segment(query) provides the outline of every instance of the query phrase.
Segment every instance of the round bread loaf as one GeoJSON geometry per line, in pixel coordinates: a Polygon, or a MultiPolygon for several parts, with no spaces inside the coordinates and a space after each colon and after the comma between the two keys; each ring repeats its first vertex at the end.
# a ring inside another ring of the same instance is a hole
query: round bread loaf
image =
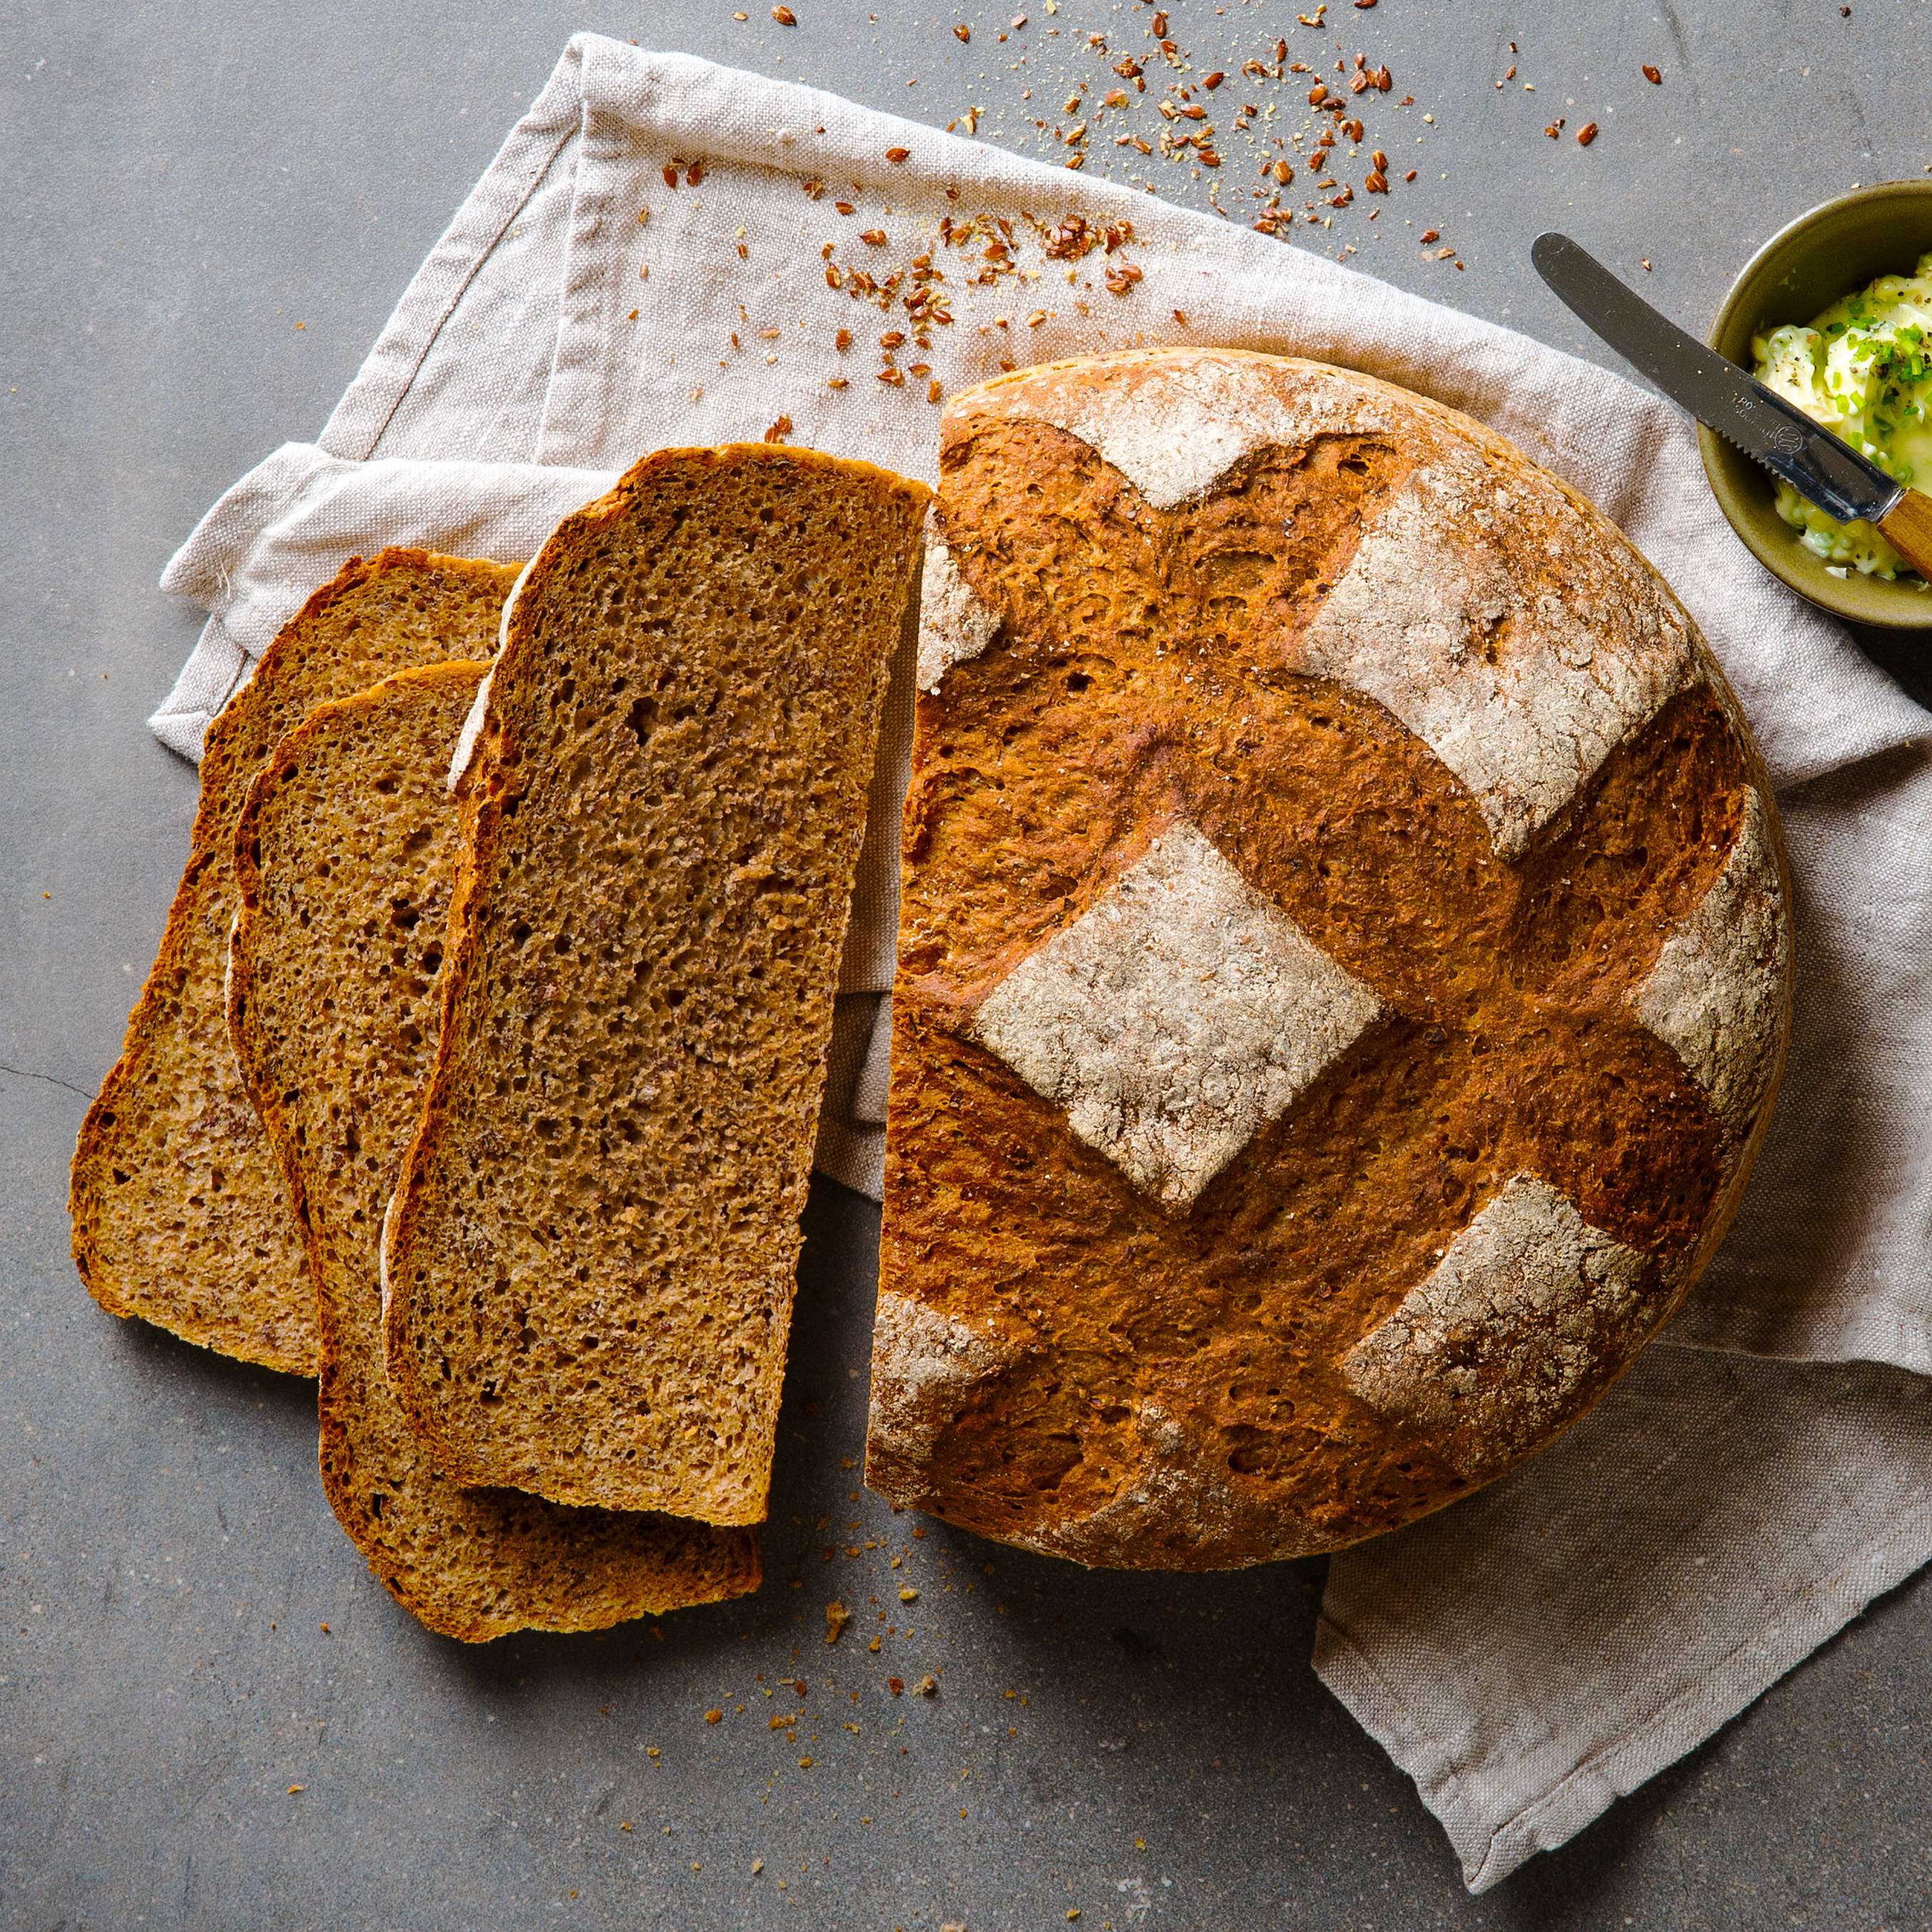
{"type": "Polygon", "coordinates": [[[1158,350],[1035,368],[962,394],[947,412],[924,583],[917,735],[904,827],[904,873],[868,1480],[886,1496],[992,1537],[1095,1564],[1215,1568],[1335,1548],[1405,1523],[1498,1476],[1584,1414],[1679,1304],[1730,1222],[1767,1118],[1788,1033],[1792,946],[1780,833],[1766,773],[1720,671],[1670,590],[1602,514],[1478,423],[1392,386],[1335,368],[1234,352],[1158,350]]]}

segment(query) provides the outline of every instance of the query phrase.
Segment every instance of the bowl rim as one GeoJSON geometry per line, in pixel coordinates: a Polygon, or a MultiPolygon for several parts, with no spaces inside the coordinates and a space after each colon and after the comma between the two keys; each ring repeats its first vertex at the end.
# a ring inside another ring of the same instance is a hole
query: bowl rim
{"type": "MultiPolygon", "coordinates": [[[[1816,584],[1814,576],[1790,553],[1800,548],[1795,531],[1789,544],[1770,545],[1753,526],[1734,512],[1726,494],[1732,476],[1747,472],[1761,476],[1754,464],[1700,422],[1696,426],[1701,462],[1713,496],[1732,529],[1758,562],[1807,602],[1845,621],[1880,628],[1918,631],[1932,628],[1932,593],[1902,592],[1913,604],[1901,603],[1895,614],[1882,607],[1890,602],[1882,593],[1894,587],[1881,580],[1860,579],[1860,587],[1878,590],[1880,609],[1862,600],[1856,608],[1816,584]]],[[[1853,208],[1885,201],[1932,201],[1932,176],[1881,182],[1848,190],[1804,211],[1780,227],[1755,250],[1732,279],[1705,334],[1706,345],[1718,351],[1745,291],[1779,256],[1802,236],[1853,208]]]]}

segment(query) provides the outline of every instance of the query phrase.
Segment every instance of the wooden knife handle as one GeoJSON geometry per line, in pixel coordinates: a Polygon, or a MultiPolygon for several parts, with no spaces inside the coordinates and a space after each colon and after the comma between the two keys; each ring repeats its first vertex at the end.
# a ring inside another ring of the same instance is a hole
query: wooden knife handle
{"type": "Polygon", "coordinates": [[[1880,529],[1901,556],[1925,578],[1932,580],[1932,496],[1908,487],[1894,508],[1880,520],[1880,529]]]}

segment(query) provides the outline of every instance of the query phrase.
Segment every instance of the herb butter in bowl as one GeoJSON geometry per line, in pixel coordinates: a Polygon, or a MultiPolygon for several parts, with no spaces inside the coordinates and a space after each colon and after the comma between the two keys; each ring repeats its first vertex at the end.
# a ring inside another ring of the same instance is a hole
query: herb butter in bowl
{"type": "MultiPolygon", "coordinates": [[[[1932,483],[1932,181],[1885,183],[1822,205],[1789,226],[1761,249],[1738,279],[1714,323],[1710,343],[1900,481],[1924,490],[1932,483]]],[[[1743,540],[1768,569],[1815,603],[1854,622],[1893,628],[1932,627],[1932,590],[1870,524],[1836,524],[1708,429],[1699,430],[1705,469],[1721,507],[1743,540]]]]}

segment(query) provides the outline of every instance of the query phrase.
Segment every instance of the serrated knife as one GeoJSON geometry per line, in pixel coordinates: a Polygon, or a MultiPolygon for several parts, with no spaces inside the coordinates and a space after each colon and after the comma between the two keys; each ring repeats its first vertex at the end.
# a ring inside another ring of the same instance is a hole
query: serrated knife
{"type": "Polygon", "coordinates": [[[1568,236],[1551,231],[1539,236],[1532,247],[1532,262],[1548,286],[1580,320],[1664,394],[1839,522],[1862,519],[1877,525],[1904,560],[1932,580],[1932,497],[1900,483],[1741,368],[1671,322],[1568,236]]]}

